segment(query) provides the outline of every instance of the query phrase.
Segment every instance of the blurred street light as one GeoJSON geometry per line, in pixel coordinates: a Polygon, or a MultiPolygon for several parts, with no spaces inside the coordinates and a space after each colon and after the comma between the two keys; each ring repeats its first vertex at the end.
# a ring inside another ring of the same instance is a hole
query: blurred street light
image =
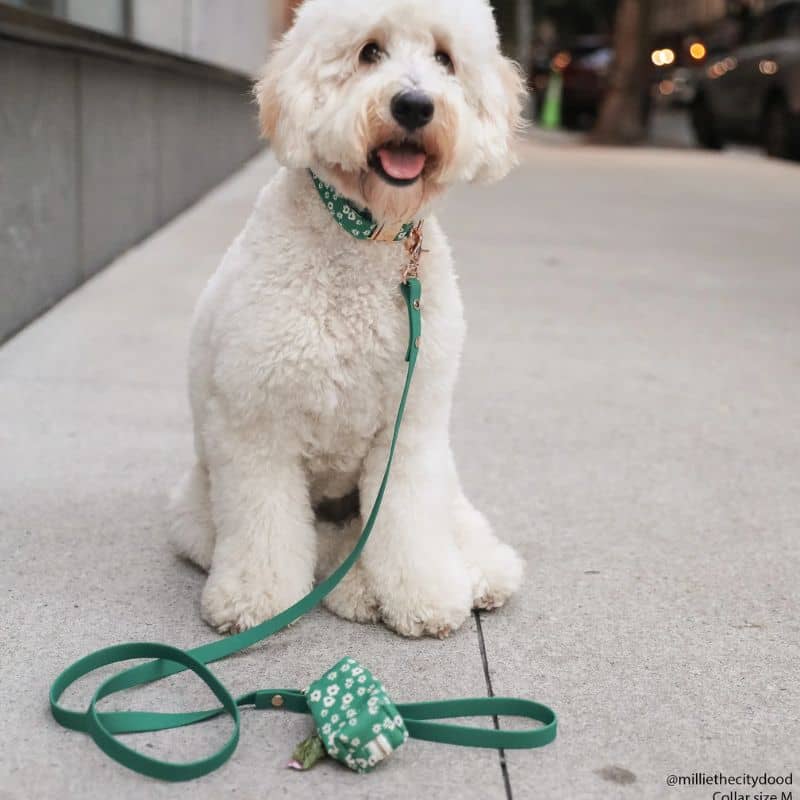
{"type": "Polygon", "coordinates": [[[690,45],[689,51],[691,56],[694,60],[701,61],[706,57],[707,53],[707,48],[702,42],[696,41],[690,45]]]}
{"type": "Polygon", "coordinates": [[[551,65],[554,70],[558,71],[562,71],[568,67],[572,61],[572,55],[567,51],[560,51],[552,60],[551,65]]]}
{"type": "Polygon", "coordinates": [[[671,65],[676,61],[676,53],[670,48],[664,48],[662,49],[656,50],[651,53],[651,59],[653,64],[658,67],[663,67],[671,65]]]}

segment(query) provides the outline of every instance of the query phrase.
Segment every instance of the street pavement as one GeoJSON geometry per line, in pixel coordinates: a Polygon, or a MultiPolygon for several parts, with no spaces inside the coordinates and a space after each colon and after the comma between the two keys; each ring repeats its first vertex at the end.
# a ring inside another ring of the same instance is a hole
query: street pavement
{"type": "MultiPolygon", "coordinates": [[[[370,776],[358,776],[328,762],[303,775],[284,767],[294,745],[308,734],[308,718],[283,713],[245,712],[240,747],[226,767],[196,783],[169,785],[142,778],[107,759],[85,736],[58,728],[47,712],[47,686],[64,666],[93,649],[127,640],[163,641],[186,647],[214,638],[198,617],[201,572],[174,559],[166,542],[165,495],[192,457],[184,363],[193,302],[275,166],[266,154],[0,348],[0,800],[67,798],[402,798],[639,798],[710,799],[719,786],[668,787],[668,776],[706,773],[786,775],[800,782],[800,628],[798,591],[800,516],[800,168],[748,154],[596,149],[565,143],[525,145],[522,168],[497,187],[456,191],[441,211],[459,264],[470,329],[455,406],[453,439],[467,492],[529,563],[524,589],[505,609],[472,620],[449,641],[405,641],[379,627],[353,626],[318,610],[269,642],[213,668],[235,692],[278,686],[304,686],[346,653],[363,660],[401,701],[487,694],[528,696],[553,706],[560,715],[559,740],[545,749],[499,754],[412,741],[370,776]]],[[[226,740],[225,720],[183,731],[138,737],[137,747],[164,758],[197,758],[226,740]]],[[[200,708],[208,697],[196,680],[173,678],[169,707],[200,708]]],[[[159,684],[129,698],[136,708],[158,707],[167,695],[159,684]]],[[[77,707],[86,702],[96,682],[84,680],[68,699],[77,707]]]]}
{"type": "Polygon", "coordinates": [[[649,139],[650,144],[661,147],[693,148],[697,147],[697,140],[691,125],[688,109],[668,109],[658,108],[653,112],[650,124],[649,139]]]}

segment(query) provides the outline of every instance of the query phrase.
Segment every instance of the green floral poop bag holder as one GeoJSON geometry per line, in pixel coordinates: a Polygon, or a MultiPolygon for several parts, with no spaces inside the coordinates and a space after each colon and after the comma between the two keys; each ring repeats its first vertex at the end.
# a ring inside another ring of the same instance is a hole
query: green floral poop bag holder
{"type": "Polygon", "coordinates": [[[333,573],[296,604],[253,629],[188,651],[158,643],[128,643],[96,651],[68,667],[54,682],[49,695],[52,714],[62,726],[88,734],[105,753],[123,765],[142,774],[169,781],[187,781],[207,774],[223,765],[236,749],[240,733],[240,707],[253,706],[258,709],[279,709],[312,715],[318,732],[295,751],[295,766],[301,769],[326,754],[359,773],[368,772],[411,737],[446,744],[486,748],[525,749],[541,747],[555,740],[557,719],[553,710],[530,700],[513,698],[485,697],[393,705],[380,681],[352,658],[344,658],[305,690],[260,690],[235,699],[207,666],[272,636],[317,606],[337,585],[357,561],[373,529],[386,488],[419,349],[421,333],[421,285],[416,276],[421,252],[421,230],[419,225],[405,240],[410,259],[401,288],[409,311],[408,368],[382,483],[362,534],[352,552],[333,573]],[[209,710],[181,713],[139,712],[99,712],[99,701],[122,690],[150,683],[186,670],[195,673],[215,695],[222,705],[209,710]],[[157,731],[200,723],[226,713],[233,719],[233,733],[219,751],[204,759],[187,763],[163,762],[124,745],[117,735],[157,731]],[[156,659],[113,675],[99,686],[85,711],[68,710],[58,703],[69,686],[95,669],[133,659],[156,659]],[[456,725],[438,720],[480,716],[518,716],[542,723],[535,728],[512,731],[456,725]]]}

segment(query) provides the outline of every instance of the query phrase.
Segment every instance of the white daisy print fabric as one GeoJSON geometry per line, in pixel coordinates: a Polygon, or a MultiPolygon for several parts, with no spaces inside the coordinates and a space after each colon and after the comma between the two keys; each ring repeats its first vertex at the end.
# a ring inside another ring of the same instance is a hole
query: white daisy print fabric
{"type": "Polygon", "coordinates": [[[344,658],[321,679],[310,685],[306,691],[308,706],[313,716],[324,746],[329,755],[359,773],[369,772],[407,740],[409,735],[401,716],[389,698],[383,685],[371,673],[352,658],[344,658]],[[351,691],[355,681],[360,685],[357,691],[351,691]]]}

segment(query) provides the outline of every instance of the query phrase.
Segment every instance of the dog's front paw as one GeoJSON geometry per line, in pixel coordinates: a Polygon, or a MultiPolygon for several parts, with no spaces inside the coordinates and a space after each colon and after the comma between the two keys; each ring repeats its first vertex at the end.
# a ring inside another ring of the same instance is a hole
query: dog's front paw
{"type": "Polygon", "coordinates": [[[330,611],[341,618],[358,623],[373,623],[380,620],[380,610],[378,602],[368,582],[361,564],[357,563],[334,590],[323,601],[324,606],[330,611]]]}
{"type": "MultiPolygon", "coordinates": [[[[345,620],[361,623],[373,623],[380,620],[379,605],[361,560],[357,562],[323,601],[323,605],[331,612],[345,620]]],[[[355,518],[343,524],[339,525],[318,520],[316,524],[317,537],[317,581],[322,582],[338,567],[355,547],[361,533],[361,518],[355,518]]]]}
{"type": "Polygon", "coordinates": [[[227,582],[210,577],[207,581],[201,597],[201,610],[203,619],[221,634],[236,634],[256,626],[289,607],[303,597],[311,587],[299,587],[296,592],[279,594],[266,588],[260,590],[250,586],[246,580],[227,582]]]}
{"type": "Polygon", "coordinates": [[[379,589],[382,622],[399,634],[408,637],[431,636],[444,639],[460,628],[469,615],[471,608],[471,588],[468,574],[460,564],[458,568],[442,570],[439,575],[431,575],[428,580],[421,580],[419,575],[379,589]]]}
{"type": "Polygon", "coordinates": [[[470,566],[473,591],[473,609],[492,610],[502,607],[520,587],[524,571],[524,562],[512,547],[499,541],[493,541],[470,566]]]}
{"type": "Polygon", "coordinates": [[[470,612],[462,607],[440,608],[432,606],[403,609],[391,608],[382,610],[382,620],[386,626],[402,636],[413,638],[428,636],[445,639],[461,627],[470,612]]]}
{"type": "Polygon", "coordinates": [[[502,542],[495,536],[487,519],[462,496],[456,502],[454,513],[458,546],[470,575],[472,586],[472,607],[476,609],[491,610],[501,607],[520,587],[524,571],[524,562],[512,547],[502,542]]]}

